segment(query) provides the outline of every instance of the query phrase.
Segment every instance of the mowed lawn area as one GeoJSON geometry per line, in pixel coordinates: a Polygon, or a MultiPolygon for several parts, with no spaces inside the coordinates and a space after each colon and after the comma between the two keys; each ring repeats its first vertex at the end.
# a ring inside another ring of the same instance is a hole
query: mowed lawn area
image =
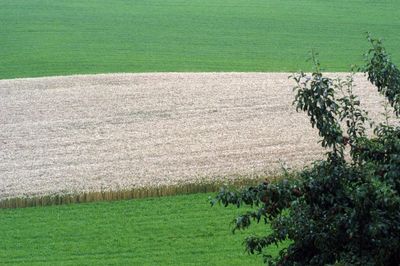
{"type": "Polygon", "coordinates": [[[0,78],[8,78],[87,73],[124,72],[198,71],[296,71],[300,69],[309,70],[311,65],[305,61],[311,48],[320,51],[322,64],[330,71],[348,71],[350,65],[362,61],[362,53],[369,46],[364,37],[366,31],[387,39],[386,47],[400,61],[400,49],[397,45],[400,41],[400,1],[396,0],[235,0],[92,0],[88,1],[74,0],[47,1],[43,0],[2,0],[0,8],[0,78]]]}
{"type": "MultiPolygon", "coordinates": [[[[169,265],[262,265],[261,256],[252,256],[245,253],[242,243],[246,236],[253,233],[265,234],[266,227],[261,225],[250,231],[231,233],[230,223],[242,209],[226,208],[219,206],[210,207],[207,197],[214,194],[193,194],[191,195],[125,201],[67,205],[46,207],[6,210],[0,210],[0,264],[23,265],[169,265]]],[[[277,250],[271,252],[276,254],[277,250]]]]}

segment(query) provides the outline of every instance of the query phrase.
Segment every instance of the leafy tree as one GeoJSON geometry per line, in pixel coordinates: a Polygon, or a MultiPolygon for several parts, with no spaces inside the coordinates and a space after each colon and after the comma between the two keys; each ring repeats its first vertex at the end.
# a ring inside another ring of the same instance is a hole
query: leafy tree
{"type": "MultiPolygon", "coordinates": [[[[327,149],[326,158],[316,162],[299,172],[291,173],[285,172],[282,178],[271,182],[267,180],[261,184],[238,191],[222,188],[211,204],[221,203],[225,206],[232,205],[239,207],[246,205],[253,207],[251,211],[242,214],[234,220],[234,230],[246,229],[254,222],[263,222],[271,227],[272,232],[262,236],[250,236],[245,239],[246,250],[251,253],[262,253],[267,265],[399,265],[400,261],[400,127],[390,124],[388,119],[383,123],[374,126],[374,137],[369,137],[365,132],[365,124],[368,120],[367,113],[360,108],[360,102],[357,96],[353,94],[353,79],[351,75],[346,80],[334,79],[324,76],[315,55],[312,56],[315,68],[311,76],[301,73],[294,75],[296,96],[294,102],[297,110],[307,112],[312,126],[318,129],[322,146],[327,149]],[[272,245],[276,245],[289,240],[289,245],[281,250],[279,256],[274,258],[266,254],[266,249],[272,245]],[[345,156],[345,150],[350,150],[350,157],[345,156]],[[338,91],[344,94],[340,97],[336,96],[338,91]]],[[[372,47],[366,55],[366,65],[362,70],[367,74],[369,79],[386,98],[393,108],[396,119],[400,114],[400,71],[392,62],[381,41],[368,37],[372,47]]]]}

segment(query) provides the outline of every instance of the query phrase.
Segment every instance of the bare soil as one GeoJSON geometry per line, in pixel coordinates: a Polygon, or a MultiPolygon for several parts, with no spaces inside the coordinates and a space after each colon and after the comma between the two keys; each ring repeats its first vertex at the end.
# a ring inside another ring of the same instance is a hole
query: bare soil
{"type": "MultiPolygon", "coordinates": [[[[295,168],[301,167],[320,157],[324,152],[319,146],[317,132],[311,128],[306,114],[297,112],[291,104],[294,98],[293,80],[288,79],[289,73],[155,73],[151,74],[111,74],[0,80],[0,199],[24,195],[29,196],[63,193],[126,189],[136,187],[162,185],[230,178],[242,174],[277,173],[282,163],[295,168]]],[[[380,103],[382,99],[362,74],[357,74],[355,78],[357,86],[355,91],[360,95],[363,105],[374,119],[383,111],[380,103]]]]}

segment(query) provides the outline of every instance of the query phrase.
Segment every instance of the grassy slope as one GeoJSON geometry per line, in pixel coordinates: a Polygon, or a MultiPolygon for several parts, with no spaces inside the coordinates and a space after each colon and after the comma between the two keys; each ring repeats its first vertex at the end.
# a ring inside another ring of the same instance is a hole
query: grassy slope
{"type": "MultiPolygon", "coordinates": [[[[27,265],[86,265],[90,264],[147,265],[187,264],[198,265],[260,265],[262,259],[258,256],[251,256],[244,252],[242,242],[248,231],[231,234],[229,223],[239,211],[235,208],[210,207],[207,200],[208,194],[194,194],[192,195],[126,201],[68,205],[48,207],[7,210],[0,210],[0,264],[27,265]]],[[[260,226],[257,231],[265,230],[265,226],[260,226]]]]}
{"type": "Polygon", "coordinates": [[[386,45],[396,58],[400,59],[400,49],[397,45],[400,41],[400,1],[396,0],[224,0],[113,0],[98,0],[94,1],[68,0],[47,1],[43,0],[2,0],[0,11],[0,78],[6,78],[80,73],[178,71],[295,71],[300,68],[309,69],[309,64],[305,62],[309,49],[314,48],[320,50],[321,60],[329,71],[346,71],[351,63],[360,62],[367,45],[363,34],[367,30],[387,39],[386,45]]]}

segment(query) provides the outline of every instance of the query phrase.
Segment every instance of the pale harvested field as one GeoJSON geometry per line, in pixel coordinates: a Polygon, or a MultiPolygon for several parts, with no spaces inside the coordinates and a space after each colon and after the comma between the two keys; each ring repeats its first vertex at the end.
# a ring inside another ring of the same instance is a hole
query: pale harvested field
{"type": "MultiPolygon", "coordinates": [[[[247,174],[264,172],[273,173],[280,169],[280,161],[292,167],[300,167],[321,156],[323,152],[317,143],[318,137],[316,131],[311,129],[305,113],[297,113],[291,103],[294,96],[292,91],[293,81],[288,79],[288,73],[217,73],[199,74],[161,73],[157,74],[115,74],[5,80],[0,81],[0,199],[15,196],[106,190],[181,183],[230,177],[236,174],[247,174]]],[[[356,77],[357,91],[361,96],[363,106],[375,117],[382,110],[377,93],[361,74],[356,77]]]]}

